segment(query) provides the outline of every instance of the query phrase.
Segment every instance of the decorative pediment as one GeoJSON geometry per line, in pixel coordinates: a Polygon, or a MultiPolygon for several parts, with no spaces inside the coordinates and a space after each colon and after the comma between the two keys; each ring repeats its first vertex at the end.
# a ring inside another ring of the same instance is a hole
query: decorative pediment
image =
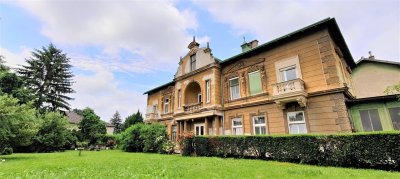
{"type": "Polygon", "coordinates": [[[242,60],[238,62],[231,67],[227,69],[227,70],[222,73],[224,74],[228,74],[239,70],[245,68],[254,66],[265,61],[265,58],[257,58],[259,59],[254,59],[242,60]]]}
{"type": "Polygon", "coordinates": [[[162,91],[162,95],[170,94],[173,93],[174,89],[174,87],[173,86],[169,86],[168,88],[162,91]]]}

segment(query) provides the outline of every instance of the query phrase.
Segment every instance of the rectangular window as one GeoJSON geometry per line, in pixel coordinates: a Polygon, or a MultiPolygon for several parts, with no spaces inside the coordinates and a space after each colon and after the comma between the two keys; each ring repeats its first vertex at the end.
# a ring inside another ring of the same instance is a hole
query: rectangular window
{"type": "Polygon", "coordinates": [[[165,98],[164,103],[164,113],[168,113],[169,109],[168,110],[169,106],[169,99],[167,98],[165,98]]]}
{"type": "Polygon", "coordinates": [[[171,140],[174,141],[176,141],[177,131],[177,126],[175,125],[173,125],[172,128],[171,140]]]}
{"type": "Polygon", "coordinates": [[[265,116],[254,116],[253,119],[253,124],[254,134],[257,135],[262,134],[266,134],[266,123],[265,116]]]}
{"type": "Polygon", "coordinates": [[[210,87],[211,83],[210,85],[210,80],[206,80],[206,102],[209,103],[211,98],[210,96],[211,94],[211,85],[210,87]]]}
{"type": "Polygon", "coordinates": [[[233,78],[229,80],[230,82],[229,81],[230,85],[230,95],[232,100],[240,98],[240,93],[239,82],[239,78],[237,77],[235,78],[233,78]]]}
{"type": "Polygon", "coordinates": [[[232,119],[232,134],[235,135],[243,135],[243,130],[242,119],[240,118],[236,118],[232,119]]]}
{"type": "Polygon", "coordinates": [[[181,108],[181,96],[182,98],[181,94],[181,90],[178,90],[178,108],[181,108]]]}
{"type": "Polygon", "coordinates": [[[191,56],[190,59],[190,67],[191,71],[197,70],[196,69],[196,55],[195,54],[191,56]]]}
{"type": "Polygon", "coordinates": [[[262,88],[261,81],[260,71],[254,71],[256,72],[249,73],[249,83],[250,95],[253,95],[258,94],[262,92],[262,88]]]}
{"type": "Polygon", "coordinates": [[[193,125],[195,126],[195,134],[196,136],[203,135],[205,134],[205,130],[204,132],[205,127],[204,123],[200,123],[202,124],[197,124],[193,125]]]}
{"type": "Polygon", "coordinates": [[[378,111],[377,109],[371,109],[367,110],[361,110],[359,111],[363,128],[363,129],[365,132],[372,131],[381,131],[383,130],[382,127],[378,111]]]}
{"type": "Polygon", "coordinates": [[[297,79],[296,68],[296,66],[293,66],[289,67],[280,69],[280,74],[281,82],[285,81],[289,81],[292,80],[297,79]]]}
{"type": "Polygon", "coordinates": [[[202,101],[202,97],[201,93],[199,94],[198,95],[198,103],[201,103],[202,101]]]}
{"type": "Polygon", "coordinates": [[[389,108],[389,113],[392,121],[393,127],[396,130],[400,130],[400,107],[397,107],[393,108],[389,108]]]}
{"type": "Polygon", "coordinates": [[[307,133],[307,130],[305,122],[304,113],[303,111],[297,111],[295,112],[288,112],[287,115],[289,130],[289,134],[302,134],[307,133]]]}

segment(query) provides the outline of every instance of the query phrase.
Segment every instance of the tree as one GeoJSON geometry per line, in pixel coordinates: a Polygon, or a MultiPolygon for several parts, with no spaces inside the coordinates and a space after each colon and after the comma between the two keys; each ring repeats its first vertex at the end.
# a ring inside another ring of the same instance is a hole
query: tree
{"type": "Polygon", "coordinates": [[[49,112],[51,113],[46,113],[43,117],[44,121],[39,130],[37,134],[34,138],[34,145],[36,149],[36,151],[43,152],[55,151],[59,150],[63,147],[65,146],[65,145],[71,137],[71,132],[67,129],[68,121],[65,116],[64,116],[57,112],[49,112]]]}
{"type": "Polygon", "coordinates": [[[143,123],[143,117],[139,110],[138,109],[137,113],[131,115],[126,118],[124,122],[123,127],[124,130],[137,123],[143,123]]]}
{"type": "Polygon", "coordinates": [[[99,135],[104,134],[106,134],[106,127],[104,122],[100,120],[100,117],[95,114],[94,110],[89,108],[85,108],[82,112],[81,114],[83,117],[82,121],[79,123],[79,127],[82,137],[84,140],[88,140],[90,144],[95,144],[99,138],[99,135]]]}
{"type": "Polygon", "coordinates": [[[32,137],[36,135],[41,122],[36,116],[36,112],[34,108],[31,103],[25,104],[19,104],[18,99],[13,98],[7,95],[1,95],[0,98],[0,155],[6,147],[14,147],[29,146],[32,142],[32,137]]]}
{"type": "Polygon", "coordinates": [[[0,72],[7,71],[9,71],[9,66],[8,68],[5,64],[4,66],[5,62],[4,58],[1,54],[0,57],[0,72]]]}
{"type": "Polygon", "coordinates": [[[52,44],[47,47],[42,47],[42,50],[35,50],[30,58],[25,60],[29,65],[23,65],[21,69],[18,69],[18,72],[29,87],[35,93],[35,107],[42,112],[46,110],[54,111],[63,109],[68,110],[70,109],[68,101],[73,99],[65,95],[75,92],[71,87],[73,82],[72,81],[73,74],[70,70],[71,66],[69,63],[69,58],[52,44]]]}
{"type": "Polygon", "coordinates": [[[111,119],[110,118],[110,122],[113,126],[114,124],[114,134],[120,133],[122,125],[122,120],[120,115],[118,111],[117,110],[111,119]]]}
{"type": "Polygon", "coordinates": [[[384,92],[388,95],[398,94],[397,95],[397,96],[400,101],[400,81],[399,83],[394,85],[390,86],[387,87],[384,92]]]}

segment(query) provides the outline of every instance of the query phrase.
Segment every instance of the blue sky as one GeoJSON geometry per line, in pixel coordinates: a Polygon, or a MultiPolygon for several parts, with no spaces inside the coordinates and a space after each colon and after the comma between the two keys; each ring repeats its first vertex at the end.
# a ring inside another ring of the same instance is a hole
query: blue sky
{"type": "Polygon", "coordinates": [[[24,63],[24,59],[30,56],[30,52],[52,43],[67,53],[73,67],[76,94],[70,95],[76,99],[70,103],[72,108],[92,107],[103,120],[108,121],[117,109],[124,117],[139,110],[145,113],[146,97],[143,92],[172,80],[179,61],[179,57],[185,55],[188,43],[196,36],[196,40],[203,46],[209,41],[214,55],[222,60],[239,53],[244,36],[248,42],[256,38],[261,44],[328,17],[335,17],[353,56],[356,61],[362,56],[367,57],[370,50],[378,59],[400,62],[400,3],[396,0],[362,0],[346,1],[342,0],[304,1],[222,0],[218,1],[198,0],[187,1],[179,0],[160,1],[152,0],[145,1],[112,0],[64,0],[12,1],[2,0],[0,4],[0,54],[4,56],[9,66],[15,67],[24,63]]]}

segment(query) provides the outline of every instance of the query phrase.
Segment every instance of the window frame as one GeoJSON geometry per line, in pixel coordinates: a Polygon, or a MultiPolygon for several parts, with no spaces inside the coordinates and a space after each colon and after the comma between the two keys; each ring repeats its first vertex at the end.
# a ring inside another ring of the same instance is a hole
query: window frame
{"type": "Polygon", "coordinates": [[[164,114],[167,114],[169,111],[169,98],[165,98],[164,101],[164,114]]]}
{"type": "Polygon", "coordinates": [[[243,130],[243,119],[241,118],[233,118],[232,121],[232,128],[231,126],[232,130],[232,135],[243,135],[244,131],[243,130]],[[241,130],[242,134],[237,134],[235,129],[237,128],[241,128],[241,130]],[[234,125],[234,121],[238,121],[239,120],[241,124],[241,125],[236,126],[234,125]],[[235,134],[234,132],[235,130],[235,134]]]}
{"type": "Polygon", "coordinates": [[[279,69],[279,71],[280,81],[283,82],[294,80],[298,78],[299,78],[297,73],[297,69],[296,65],[289,65],[291,66],[284,67],[279,69]],[[292,70],[290,69],[294,69],[294,70],[296,77],[296,78],[289,80],[287,80],[287,76],[285,72],[289,70],[292,70]]]}
{"type": "Polygon", "coordinates": [[[250,72],[248,73],[249,83],[249,90],[250,96],[252,96],[260,94],[263,92],[263,87],[261,77],[261,71],[259,70],[255,70],[257,71],[250,72]],[[259,73],[259,78],[260,76],[259,80],[260,84],[260,92],[252,94],[251,93],[251,86],[250,75],[255,73],[259,73]]]}
{"type": "Polygon", "coordinates": [[[266,115],[259,115],[255,116],[252,116],[253,128],[253,134],[256,135],[264,135],[268,134],[268,129],[266,123],[267,125],[267,119],[266,115]],[[265,133],[263,134],[256,134],[256,127],[265,127],[265,133]],[[255,124],[255,118],[257,118],[258,117],[264,117],[264,123],[262,124],[255,124]]]}
{"type": "Polygon", "coordinates": [[[286,116],[287,115],[288,128],[289,134],[303,134],[308,133],[307,125],[306,123],[305,116],[305,112],[303,111],[294,111],[290,112],[287,112],[286,116]],[[291,133],[290,129],[290,125],[293,124],[304,124],[305,126],[305,133],[291,133]],[[301,121],[297,121],[291,122],[289,119],[290,114],[297,113],[300,112],[303,114],[303,120],[301,121]]]}
{"type": "Polygon", "coordinates": [[[196,70],[196,60],[197,62],[196,58],[196,54],[194,54],[190,56],[190,68],[191,72],[196,70]]]}
{"type": "Polygon", "coordinates": [[[177,125],[172,125],[171,138],[172,141],[176,141],[177,137],[177,125]]]}
{"type": "Polygon", "coordinates": [[[182,96],[180,88],[178,91],[178,108],[181,108],[182,107],[181,100],[182,96]]]}
{"type": "Polygon", "coordinates": [[[371,108],[367,109],[360,109],[358,110],[358,114],[360,117],[361,126],[363,131],[368,132],[373,132],[382,131],[384,130],[382,122],[382,119],[379,113],[379,109],[377,108],[371,108]],[[366,129],[364,127],[363,121],[361,113],[361,111],[366,111],[368,114],[368,121],[371,126],[372,130],[370,131],[366,131],[366,129]],[[381,130],[378,130],[374,129],[378,126],[374,126],[374,124],[372,120],[371,113],[372,110],[376,110],[376,112],[380,126],[381,130]]]}
{"type": "Polygon", "coordinates": [[[195,136],[199,136],[206,135],[205,132],[206,128],[205,130],[205,123],[196,123],[198,124],[194,124],[194,132],[195,136]],[[203,128],[203,134],[201,134],[201,128],[203,128]],[[200,131],[197,130],[197,126],[200,130],[200,131]],[[198,131],[198,135],[197,133],[198,131]]]}
{"type": "Polygon", "coordinates": [[[206,81],[206,102],[209,103],[210,103],[211,99],[211,80],[209,79],[207,80],[206,81]]]}
{"type": "Polygon", "coordinates": [[[239,77],[232,77],[234,78],[230,78],[229,81],[229,85],[230,99],[232,100],[239,99],[241,98],[240,91],[240,82],[239,77]],[[237,79],[238,81],[238,86],[237,84],[238,88],[238,96],[237,98],[233,98],[232,88],[231,83],[232,80],[234,80],[237,79]]]}

